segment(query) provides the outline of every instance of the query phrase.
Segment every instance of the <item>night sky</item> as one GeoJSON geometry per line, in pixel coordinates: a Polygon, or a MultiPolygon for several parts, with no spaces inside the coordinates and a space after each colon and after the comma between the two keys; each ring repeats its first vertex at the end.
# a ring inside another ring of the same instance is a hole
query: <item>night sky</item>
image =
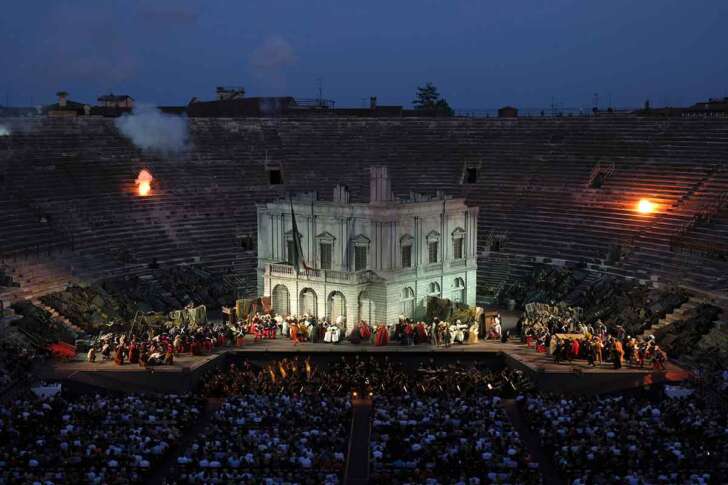
{"type": "Polygon", "coordinates": [[[526,108],[547,107],[553,98],[564,107],[591,107],[594,93],[599,93],[599,105],[639,106],[649,97],[654,105],[686,105],[709,97],[728,96],[728,1],[677,0],[411,1],[213,1],[112,1],[4,0],[0,22],[0,104],[19,106],[54,102],[56,90],[68,90],[75,101],[90,102],[109,90],[152,104],[186,104],[190,98],[211,99],[217,85],[243,85],[250,96],[287,95],[316,98],[321,78],[324,97],[336,100],[338,106],[361,106],[369,96],[377,95],[380,104],[402,104],[409,107],[417,85],[432,80],[454,107],[461,109],[489,109],[508,104],[526,108]]]}

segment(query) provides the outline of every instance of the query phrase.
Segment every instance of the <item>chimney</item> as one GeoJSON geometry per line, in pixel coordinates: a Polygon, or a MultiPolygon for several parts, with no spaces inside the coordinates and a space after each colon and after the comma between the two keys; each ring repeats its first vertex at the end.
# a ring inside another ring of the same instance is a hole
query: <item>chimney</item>
{"type": "Polygon", "coordinates": [[[387,167],[370,167],[370,204],[379,203],[385,203],[394,200],[391,188],[391,183],[388,175],[388,171],[387,167]]]}
{"type": "Polygon", "coordinates": [[[67,101],[68,93],[64,91],[60,91],[56,93],[58,97],[58,106],[62,108],[67,106],[67,101]]]}
{"type": "Polygon", "coordinates": [[[339,203],[348,204],[350,195],[349,194],[348,187],[345,185],[337,185],[334,189],[333,197],[333,201],[339,203]]]}
{"type": "Polygon", "coordinates": [[[372,96],[371,98],[370,96],[370,108],[371,110],[375,110],[377,107],[377,98],[376,96],[372,96]]]}

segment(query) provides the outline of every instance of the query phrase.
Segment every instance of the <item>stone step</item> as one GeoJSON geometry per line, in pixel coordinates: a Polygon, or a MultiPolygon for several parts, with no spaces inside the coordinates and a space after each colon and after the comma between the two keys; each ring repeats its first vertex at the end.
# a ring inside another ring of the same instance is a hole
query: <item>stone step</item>
{"type": "Polygon", "coordinates": [[[73,332],[75,337],[77,338],[85,333],[80,327],[72,323],[69,319],[62,315],[55,309],[47,305],[38,299],[34,299],[30,302],[49,313],[52,319],[60,323],[73,332]]]}
{"type": "Polygon", "coordinates": [[[682,320],[688,312],[707,302],[707,300],[699,297],[691,296],[687,301],[675,309],[669,314],[666,315],[655,324],[643,332],[642,336],[644,337],[654,335],[657,331],[673,324],[674,322],[682,320]]]}

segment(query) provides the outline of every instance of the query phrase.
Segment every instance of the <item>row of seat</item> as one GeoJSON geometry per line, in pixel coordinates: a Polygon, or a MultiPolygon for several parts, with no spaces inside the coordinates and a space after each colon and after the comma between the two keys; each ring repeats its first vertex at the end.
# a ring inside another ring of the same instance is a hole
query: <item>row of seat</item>
{"type": "MultiPolygon", "coordinates": [[[[316,190],[326,199],[336,184],[348,184],[354,202],[368,200],[368,167],[387,164],[395,193],[444,191],[480,206],[479,237],[481,243],[493,232],[504,235],[503,261],[493,266],[482,256],[478,279],[491,285],[520,272],[518,266],[540,258],[604,265],[609,248],[619,244],[630,251],[612,270],[646,278],[666,276],[673,268],[682,267],[687,282],[716,289],[722,285],[710,271],[711,260],[689,258],[689,267],[669,249],[669,239],[690,221],[699,203],[727,189],[721,182],[728,148],[728,120],[670,120],[622,116],[606,118],[542,119],[368,119],[334,118],[189,119],[189,143],[182,152],[162,154],[142,151],[117,131],[113,120],[100,118],[57,119],[41,118],[10,120],[12,135],[0,138],[0,171],[5,192],[0,207],[4,236],[0,241],[3,258],[69,249],[90,265],[140,269],[155,260],[160,264],[200,264],[220,273],[232,271],[244,277],[251,292],[255,287],[255,257],[239,257],[238,235],[256,235],[256,204],[294,192],[316,190]],[[142,167],[153,173],[152,196],[143,198],[136,195],[134,181],[142,167]],[[589,187],[595,165],[613,166],[600,188],[589,187]],[[648,198],[659,206],[656,214],[642,216],[633,209],[639,198],[648,198]],[[280,169],[284,184],[270,186],[267,168],[280,169]],[[477,182],[466,184],[466,166],[477,169],[477,182]]],[[[719,237],[723,233],[700,228],[695,237],[719,237]]]]}

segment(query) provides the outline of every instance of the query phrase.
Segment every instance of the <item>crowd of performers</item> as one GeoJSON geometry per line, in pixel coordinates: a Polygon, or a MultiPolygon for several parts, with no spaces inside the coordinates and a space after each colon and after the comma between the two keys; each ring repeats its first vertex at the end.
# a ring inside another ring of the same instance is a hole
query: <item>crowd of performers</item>
{"type": "Polygon", "coordinates": [[[517,324],[517,330],[520,330],[523,340],[540,351],[549,353],[556,363],[569,362],[576,360],[586,360],[589,366],[594,367],[611,364],[616,370],[626,366],[638,368],[651,367],[655,370],[665,370],[666,352],[657,345],[654,336],[636,337],[627,335],[623,327],[618,325],[610,329],[600,320],[593,324],[581,322],[571,310],[543,304],[538,311],[526,312],[517,324]]]}
{"type": "MultiPolygon", "coordinates": [[[[172,325],[163,329],[138,329],[137,333],[125,332],[113,332],[101,333],[90,346],[86,356],[89,362],[112,360],[118,365],[131,364],[146,366],[174,364],[175,354],[188,353],[195,355],[208,354],[218,347],[239,346],[250,340],[254,341],[279,338],[288,339],[295,345],[305,342],[338,344],[345,341],[355,344],[369,343],[378,346],[393,344],[408,346],[423,344],[448,347],[454,344],[476,344],[480,337],[480,326],[478,322],[464,323],[460,320],[449,322],[434,318],[432,322],[417,321],[401,316],[396,324],[388,325],[381,323],[373,327],[364,321],[358,322],[348,334],[345,319],[339,316],[334,322],[307,315],[297,317],[256,313],[247,318],[235,321],[210,322],[194,325],[172,325]]],[[[495,324],[489,330],[487,338],[500,339],[502,335],[500,316],[496,316],[495,324]]]]}
{"type": "MultiPolygon", "coordinates": [[[[459,319],[452,322],[442,321],[436,317],[429,323],[400,316],[396,324],[379,323],[374,326],[363,320],[359,321],[347,335],[345,320],[340,316],[333,322],[326,320],[319,321],[314,317],[308,315],[298,318],[291,316],[284,318],[278,315],[273,320],[278,323],[260,323],[263,327],[269,329],[265,335],[275,335],[276,325],[280,336],[289,338],[296,344],[303,342],[322,343],[339,343],[346,340],[354,344],[371,343],[379,347],[393,343],[410,346],[420,344],[430,344],[434,346],[449,346],[453,344],[468,344],[477,343],[480,337],[480,324],[476,321],[464,323],[459,319]]],[[[502,334],[500,314],[495,323],[487,338],[500,338],[502,334]]]]}

